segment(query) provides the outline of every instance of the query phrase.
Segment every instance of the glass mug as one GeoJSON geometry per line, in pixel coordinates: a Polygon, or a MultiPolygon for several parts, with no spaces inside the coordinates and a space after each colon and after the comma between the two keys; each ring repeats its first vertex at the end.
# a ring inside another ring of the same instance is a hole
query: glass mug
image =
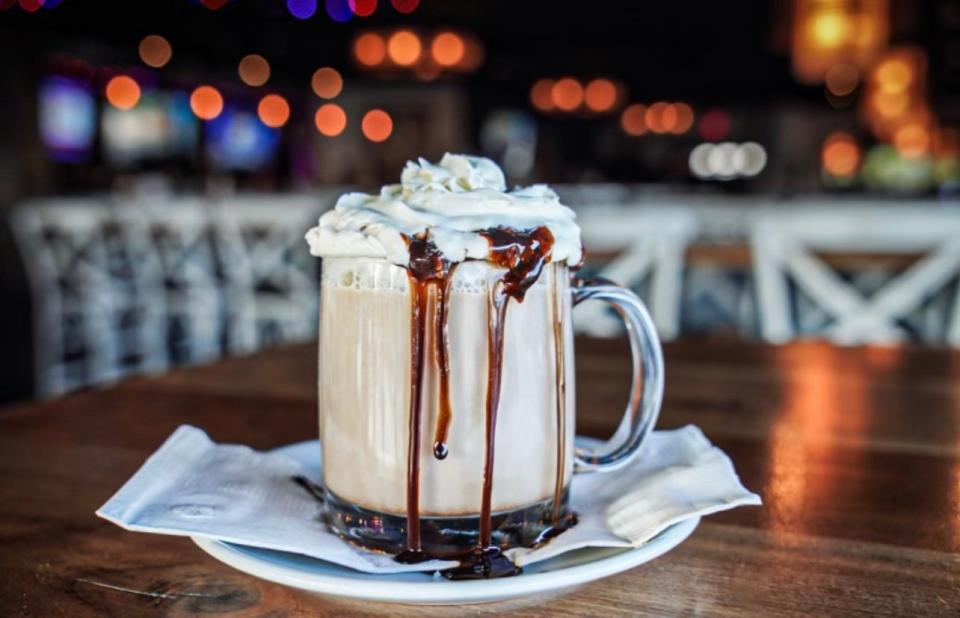
{"type": "MultiPolygon", "coordinates": [[[[521,301],[509,300],[504,324],[499,404],[492,433],[486,433],[490,300],[488,284],[505,271],[483,261],[467,261],[455,267],[447,293],[446,346],[439,346],[442,326],[428,320],[422,341],[424,355],[418,419],[411,412],[412,287],[407,270],[382,259],[324,258],[322,271],[319,356],[319,417],[326,523],[335,533],[366,548],[396,554],[410,548],[409,528],[415,528],[416,549],[431,557],[453,557],[479,545],[485,522],[487,540],[498,547],[532,546],[573,521],[568,505],[570,480],[575,472],[615,470],[628,462],[655,425],[662,398],[664,372],[660,344],[647,310],[633,292],[606,281],[575,279],[564,264],[548,264],[521,301]],[[592,298],[610,303],[625,320],[633,357],[633,382],[623,421],[601,453],[587,452],[574,447],[575,415],[572,306],[592,298]],[[440,356],[447,353],[450,424],[440,423],[440,356]],[[481,509],[489,434],[493,457],[487,511],[481,509]],[[409,457],[412,444],[420,443],[415,459],[409,457]]],[[[435,315],[438,288],[428,287],[427,315],[435,315]]]]}

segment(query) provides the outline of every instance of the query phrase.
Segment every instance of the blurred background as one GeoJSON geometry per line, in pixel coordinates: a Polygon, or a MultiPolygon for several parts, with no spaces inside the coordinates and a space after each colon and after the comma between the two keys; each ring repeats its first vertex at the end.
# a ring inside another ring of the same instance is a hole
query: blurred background
{"type": "MultiPolygon", "coordinates": [[[[436,161],[446,151],[484,154],[501,163],[511,184],[549,182],[578,213],[589,258],[584,269],[632,286],[646,298],[663,338],[737,337],[777,343],[807,336],[844,344],[960,345],[960,3],[949,0],[780,0],[765,2],[644,2],[624,3],[408,0],[168,0],[160,1],[0,0],[0,329],[4,344],[0,401],[42,397],[314,337],[320,262],[307,255],[303,234],[343,191],[396,182],[404,161],[421,155],[436,161]]],[[[598,307],[583,307],[577,327],[593,336],[619,337],[618,321],[598,307]]]]}

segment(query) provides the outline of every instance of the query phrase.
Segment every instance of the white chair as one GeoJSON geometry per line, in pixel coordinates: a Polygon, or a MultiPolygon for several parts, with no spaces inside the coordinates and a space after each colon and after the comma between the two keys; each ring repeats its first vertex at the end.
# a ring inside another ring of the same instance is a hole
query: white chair
{"type": "Polygon", "coordinates": [[[313,195],[245,197],[226,200],[217,206],[215,213],[219,249],[234,312],[230,329],[233,333],[235,351],[251,350],[274,343],[308,340],[315,334],[318,326],[318,284],[319,260],[310,255],[304,237],[307,230],[314,225],[325,205],[313,195]]]}
{"type": "MultiPolygon", "coordinates": [[[[671,340],[679,334],[684,261],[685,251],[697,234],[697,220],[691,213],[681,208],[672,207],[668,209],[633,205],[614,207],[587,207],[578,211],[578,218],[588,256],[590,251],[619,251],[618,256],[599,271],[598,275],[628,287],[636,286],[645,278],[650,277],[650,283],[647,303],[661,339],[671,340]]],[[[596,336],[609,337],[622,333],[622,323],[599,303],[589,303],[577,309],[577,330],[596,336]]]]}
{"type": "Polygon", "coordinates": [[[214,232],[207,202],[196,198],[183,198],[158,201],[140,200],[123,204],[116,214],[126,232],[131,253],[139,256],[137,278],[143,288],[150,291],[150,303],[162,309],[160,332],[163,338],[153,343],[175,364],[194,364],[215,360],[223,354],[221,315],[225,310],[217,261],[213,241],[214,232]]]}
{"type": "Polygon", "coordinates": [[[118,302],[111,280],[111,266],[104,240],[105,230],[111,218],[110,209],[104,202],[95,200],[45,200],[31,202],[14,210],[11,223],[26,268],[32,296],[34,323],[35,389],[39,396],[52,396],[86,384],[113,380],[121,375],[120,348],[114,327],[118,302]]]}
{"type": "MultiPolygon", "coordinates": [[[[960,276],[960,212],[931,207],[827,207],[792,203],[790,212],[777,213],[767,210],[753,222],[750,233],[762,336],[770,342],[784,342],[802,334],[795,322],[790,287],[791,279],[813,305],[827,320],[815,333],[839,344],[887,343],[901,341],[906,335],[901,323],[960,276]],[[882,285],[874,285],[874,292],[866,295],[852,282],[844,279],[817,257],[817,253],[864,253],[916,255],[921,257],[900,274],[888,273],[882,285]]],[[[940,341],[960,346],[960,302],[955,301],[942,322],[940,341]]],[[[809,319],[810,308],[800,311],[799,322],[807,321],[807,330],[817,320],[809,319]]]]}

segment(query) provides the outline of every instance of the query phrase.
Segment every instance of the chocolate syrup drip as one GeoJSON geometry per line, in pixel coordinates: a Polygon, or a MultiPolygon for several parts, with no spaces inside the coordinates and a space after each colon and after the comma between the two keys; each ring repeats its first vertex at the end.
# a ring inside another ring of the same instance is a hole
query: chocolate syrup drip
{"type": "Polygon", "coordinates": [[[552,521],[554,529],[560,527],[560,520],[561,496],[563,492],[564,482],[566,439],[566,384],[564,326],[563,298],[560,294],[560,279],[562,271],[559,265],[554,265],[552,269],[551,291],[553,336],[555,351],[556,413],[557,450],[556,457],[556,472],[552,521]]]}
{"type": "Polygon", "coordinates": [[[502,368],[503,340],[507,306],[511,297],[521,303],[526,292],[535,281],[549,259],[554,239],[548,228],[541,227],[528,231],[521,231],[498,227],[480,232],[490,243],[490,261],[508,270],[489,290],[488,315],[488,370],[485,431],[485,456],[481,503],[479,549],[486,550],[491,546],[491,509],[494,465],[496,422],[500,393],[502,368]]]}
{"type": "MultiPolygon", "coordinates": [[[[475,579],[516,575],[522,570],[501,554],[501,549],[492,543],[492,497],[496,424],[501,385],[504,329],[507,309],[510,298],[522,303],[526,292],[535,282],[550,259],[554,238],[547,227],[524,231],[498,227],[477,232],[487,239],[490,246],[489,261],[507,270],[489,289],[488,316],[488,367],[485,430],[485,450],[478,545],[460,558],[461,566],[442,573],[449,579],[475,579]]],[[[410,252],[408,269],[411,291],[411,372],[409,425],[407,501],[407,549],[394,557],[396,561],[406,563],[421,562],[429,558],[421,549],[419,507],[419,462],[422,384],[424,357],[423,342],[426,329],[427,303],[430,285],[436,287],[436,302],[434,314],[436,353],[440,379],[440,399],[434,447],[434,455],[440,460],[447,456],[446,442],[451,416],[449,385],[449,361],[447,329],[447,308],[453,269],[434,244],[424,234],[407,239],[410,252]]],[[[562,488],[564,452],[558,453],[558,487],[562,488]]],[[[555,507],[553,521],[558,534],[562,529],[558,511],[555,507]]],[[[560,493],[554,498],[559,503],[560,493]]]]}
{"type": "MultiPolygon", "coordinates": [[[[434,244],[424,235],[406,238],[410,257],[407,269],[411,293],[411,331],[410,335],[411,367],[407,480],[407,550],[396,556],[397,561],[407,563],[421,562],[429,558],[421,551],[419,506],[422,388],[425,352],[424,347],[430,286],[435,286],[437,290],[434,317],[440,380],[440,423],[444,426],[444,440],[451,415],[449,399],[449,375],[446,320],[450,281],[453,269],[434,244]]],[[[444,458],[447,448],[441,444],[444,458]]]]}
{"type": "Polygon", "coordinates": [[[434,456],[440,460],[445,459],[448,453],[447,441],[452,414],[449,380],[450,372],[449,362],[448,313],[451,286],[455,264],[451,264],[446,269],[443,280],[436,286],[436,300],[434,322],[435,332],[434,336],[439,379],[439,389],[438,412],[433,448],[434,456]]]}

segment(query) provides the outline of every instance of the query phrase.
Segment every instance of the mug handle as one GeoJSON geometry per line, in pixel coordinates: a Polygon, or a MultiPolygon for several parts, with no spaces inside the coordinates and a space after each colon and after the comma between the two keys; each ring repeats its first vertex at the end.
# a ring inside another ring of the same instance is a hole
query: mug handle
{"type": "Polygon", "coordinates": [[[607,443],[609,451],[597,454],[577,448],[574,454],[575,471],[609,471],[621,468],[629,463],[655,425],[662,403],[664,383],[664,369],[661,345],[652,320],[642,301],[631,291],[608,280],[600,278],[583,279],[574,277],[571,289],[574,306],[584,301],[594,299],[608,302],[624,320],[631,347],[632,359],[632,382],[629,400],[622,420],[614,435],[607,443]]]}

